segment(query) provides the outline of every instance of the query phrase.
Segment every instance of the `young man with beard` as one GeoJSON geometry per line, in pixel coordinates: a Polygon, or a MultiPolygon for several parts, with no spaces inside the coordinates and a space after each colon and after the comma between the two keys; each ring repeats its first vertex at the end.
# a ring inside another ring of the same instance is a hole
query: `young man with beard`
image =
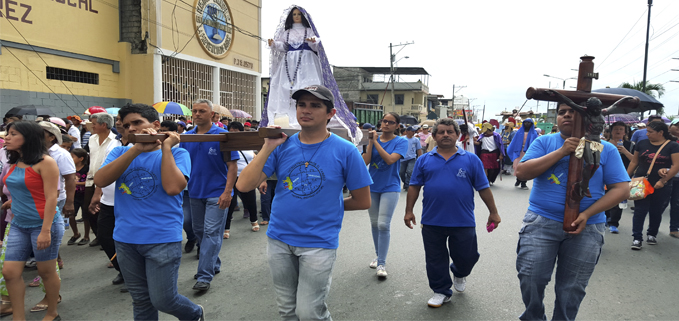
{"type": "MultiPolygon", "coordinates": [[[[574,109],[564,104],[557,106],[557,122],[560,134],[541,136],[532,143],[516,168],[516,177],[523,182],[534,178],[534,182],[529,201],[529,206],[519,233],[516,264],[525,310],[519,318],[523,320],[546,320],[545,309],[543,302],[545,288],[549,282],[556,266],[555,279],[555,303],[552,320],[574,320],[585,294],[585,289],[598,261],[604,241],[605,225],[606,218],[603,212],[629,197],[629,177],[623,165],[619,152],[613,144],[603,141],[604,150],[601,154],[600,165],[590,181],[591,198],[581,199],[578,218],[571,225],[577,229],[571,232],[563,231],[563,223],[570,155],[578,145],[581,139],[571,136],[574,126],[574,109]],[[604,194],[604,185],[608,192],[604,194]]],[[[515,141],[520,137],[517,133],[515,141]]]]}
{"type": "Polygon", "coordinates": [[[277,139],[265,139],[265,143],[257,157],[243,170],[236,185],[239,191],[250,191],[255,189],[268,177],[275,173],[279,180],[276,189],[276,196],[273,202],[270,225],[267,231],[268,241],[267,253],[280,315],[285,320],[330,320],[330,315],[326,303],[331,281],[331,276],[336,257],[340,228],[345,211],[369,209],[371,203],[370,194],[371,179],[365,164],[356,147],[348,141],[330,133],[326,128],[327,124],[335,114],[333,94],[325,87],[318,85],[296,90],[291,97],[296,100],[297,119],[302,131],[290,137],[284,136],[277,139]],[[344,199],[342,191],[344,184],[350,191],[350,196],[344,199]]]}

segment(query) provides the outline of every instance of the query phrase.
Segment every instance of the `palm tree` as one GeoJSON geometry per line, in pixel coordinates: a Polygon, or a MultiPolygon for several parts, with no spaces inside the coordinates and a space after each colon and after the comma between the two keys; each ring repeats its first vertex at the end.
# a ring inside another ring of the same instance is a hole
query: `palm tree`
{"type": "MultiPolygon", "coordinates": [[[[655,98],[659,98],[663,96],[665,92],[665,87],[661,84],[654,84],[646,82],[645,90],[644,91],[644,81],[640,81],[631,84],[627,82],[623,82],[618,88],[625,88],[637,90],[645,93],[655,98]]],[[[664,115],[664,107],[657,110],[660,115],[664,115]]],[[[642,115],[643,118],[643,112],[642,115]]]]}

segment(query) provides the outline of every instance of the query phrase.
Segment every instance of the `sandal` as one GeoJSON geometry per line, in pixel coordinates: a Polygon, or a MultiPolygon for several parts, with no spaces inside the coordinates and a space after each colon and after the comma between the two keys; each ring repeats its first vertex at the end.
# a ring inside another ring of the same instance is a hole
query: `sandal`
{"type": "Polygon", "coordinates": [[[260,221],[262,222],[258,224],[260,225],[267,225],[270,223],[267,221],[260,221]]]}
{"type": "Polygon", "coordinates": [[[40,284],[41,279],[38,275],[38,277],[34,278],[32,282],[27,285],[30,287],[38,287],[40,284]]]}
{"type": "Polygon", "coordinates": [[[85,245],[89,243],[91,241],[88,239],[84,239],[80,240],[77,244],[79,246],[85,245]]]}
{"type": "Polygon", "coordinates": [[[254,232],[258,232],[260,229],[260,227],[257,222],[251,222],[252,227],[251,228],[252,231],[254,232]]]}
{"type": "Polygon", "coordinates": [[[229,239],[230,235],[230,231],[229,230],[225,230],[223,235],[223,239],[229,239]]]}
{"type": "Polygon", "coordinates": [[[78,234],[71,237],[67,243],[67,245],[72,245],[76,244],[78,240],[81,236],[81,235],[79,232],[78,234]]]}
{"type": "Polygon", "coordinates": [[[0,317],[3,317],[8,316],[13,314],[13,311],[11,306],[11,302],[9,301],[2,300],[1,305],[2,307],[0,311],[0,317]]]}
{"type": "MultiPolygon", "coordinates": [[[[32,308],[31,308],[30,312],[38,312],[47,310],[48,306],[47,304],[42,303],[38,303],[32,308]]],[[[61,295],[59,295],[59,298],[57,302],[58,304],[61,303],[62,299],[61,295]]]]}

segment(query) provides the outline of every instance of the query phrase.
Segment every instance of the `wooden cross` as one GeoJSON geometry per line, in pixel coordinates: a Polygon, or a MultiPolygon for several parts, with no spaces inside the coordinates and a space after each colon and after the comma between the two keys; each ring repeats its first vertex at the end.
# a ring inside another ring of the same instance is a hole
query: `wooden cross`
{"type": "MultiPolygon", "coordinates": [[[[223,153],[224,161],[230,161],[230,152],[242,150],[260,150],[264,143],[264,138],[280,138],[284,132],[288,137],[301,131],[297,129],[263,128],[259,128],[258,131],[236,132],[226,132],[218,134],[184,134],[180,135],[180,142],[220,142],[220,151],[223,153]]],[[[131,134],[127,136],[130,143],[152,143],[159,139],[162,141],[167,138],[167,134],[160,133],[155,135],[145,134],[131,134]]],[[[345,139],[350,140],[346,129],[328,128],[329,131],[345,139]]],[[[358,145],[367,145],[370,138],[368,134],[368,130],[363,130],[363,138],[358,145]]]]}
{"type": "MultiPolygon", "coordinates": [[[[635,97],[623,101],[619,101],[627,96],[596,93],[591,93],[593,79],[598,79],[598,73],[594,73],[594,65],[593,61],[594,57],[585,55],[581,59],[579,67],[577,90],[575,91],[558,90],[542,88],[537,88],[529,87],[526,93],[526,98],[531,99],[547,101],[560,102],[560,98],[552,93],[553,90],[567,97],[577,104],[584,105],[588,98],[595,97],[603,102],[603,106],[609,106],[617,102],[620,107],[635,109],[639,104],[639,98],[635,97]]],[[[583,159],[575,157],[575,153],[571,153],[569,162],[568,171],[567,189],[563,225],[564,231],[575,231],[577,227],[570,226],[580,213],[579,208],[582,197],[573,191],[575,183],[582,181],[583,163],[583,159]]],[[[573,122],[574,126],[571,137],[581,138],[586,135],[582,117],[579,112],[575,112],[573,122]]]]}

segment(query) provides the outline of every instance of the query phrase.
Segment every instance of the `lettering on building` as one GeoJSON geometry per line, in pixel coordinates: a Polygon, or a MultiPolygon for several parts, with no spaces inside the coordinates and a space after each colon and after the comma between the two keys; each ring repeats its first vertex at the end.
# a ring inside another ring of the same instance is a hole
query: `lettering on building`
{"type": "Polygon", "coordinates": [[[248,61],[236,58],[233,59],[233,65],[243,67],[249,69],[253,69],[254,65],[253,63],[248,61]]]}
{"type": "Polygon", "coordinates": [[[66,5],[70,7],[76,8],[80,10],[84,10],[93,13],[98,14],[98,10],[94,9],[92,4],[94,0],[50,0],[53,2],[66,5]]]}
{"type": "Polygon", "coordinates": [[[18,21],[23,23],[32,24],[33,22],[30,17],[31,12],[33,8],[31,5],[25,4],[18,1],[8,0],[0,0],[0,18],[5,18],[9,20],[18,21]]]}
{"type": "Polygon", "coordinates": [[[233,40],[233,31],[231,14],[227,3],[223,0],[198,0],[194,8],[194,25],[198,40],[205,51],[214,58],[220,59],[226,56],[233,40]]]}

